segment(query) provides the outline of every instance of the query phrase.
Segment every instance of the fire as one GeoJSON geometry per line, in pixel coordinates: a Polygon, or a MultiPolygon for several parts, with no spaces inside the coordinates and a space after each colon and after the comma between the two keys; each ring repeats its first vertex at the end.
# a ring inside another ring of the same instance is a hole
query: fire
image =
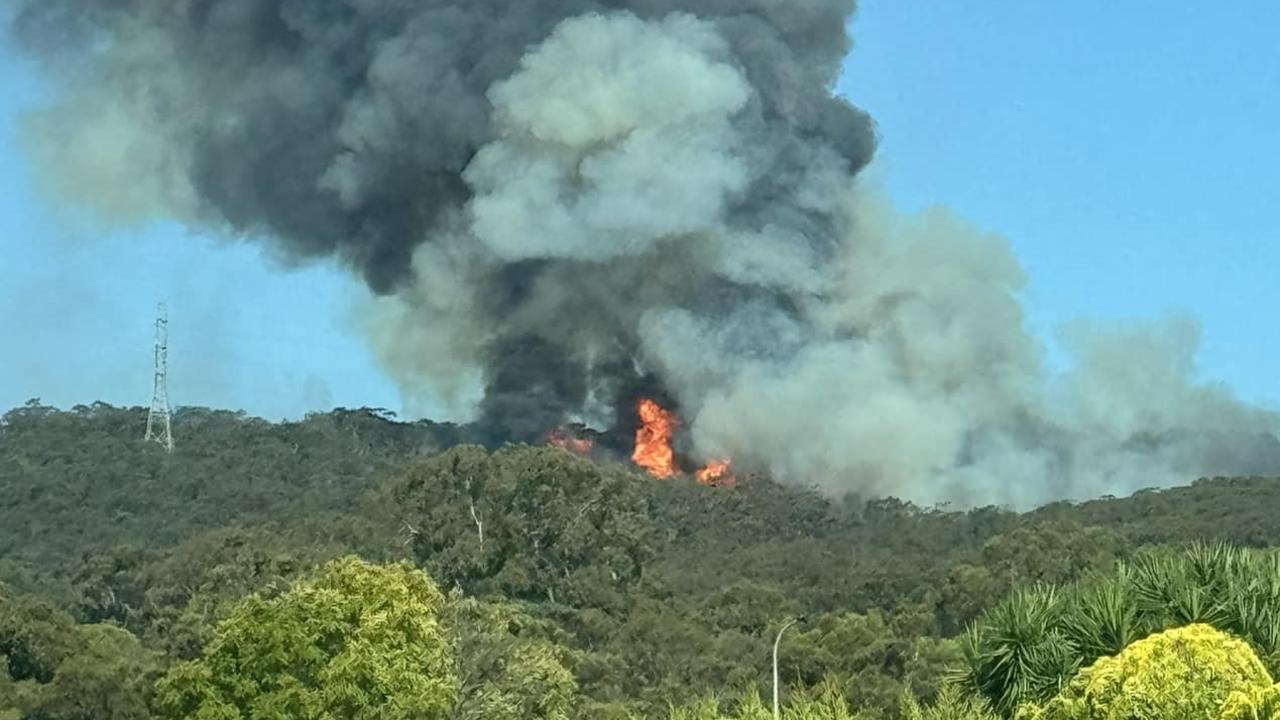
{"type": "MultiPolygon", "coordinates": [[[[672,445],[672,439],[679,424],[679,419],[674,412],[665,409],[652,399],[640,399],[637,409],[642,425],[636,432],[632,461],[656,479],[669,479],[685,472],[677,463],[672,445]]],[[[546,438],[548,444],[579,455],[588,455],[594,450],[594,441],[582,425],[560,426],[548,432],[546,438]]],[[[732,471],[729,457],[711,461],[704,467],[692,473],[699,483],[707,486],[734,487],[737,481],[732,471]]]]}
{"type": "MultiPolygon", "coordinates": [[[[654,400],[645,398],[640,401],[637,408],[642,426],[637,430],[632,460],[656,479],[669,479],[682,471],[676,465],[671,440],[679,421],[674,413],[663,408],[654,400]]],[[[730,458],[712,461],[695,473],[696,480],[703,485],[730,487],[736,485],[736,477],[730,472],[731,464],[730,458]]]]}
{"type": "Polygon", "coordinates": [[[593,448],[594,442],[589,438],[579,438],[568,429],[564,427],[555,429],[548,433],[547,439],[548,443],[555,446],[576,454],[583,455],[589,454],[593,448]]]}
{"type": "Polygon", "coordinates": [[[737,484],[736,478],[730,470],[731,466],[731,459],[725,458],[720,460],[713,460],[704,467],[696,472],[695,477],[700,484],[714,486],[732,487],[737,484]]]}
{"type": "Polygon", "coordinates": [[[648,398],[640,400],[637,408],[642,425],[637,431],[632,459],[637,465],[643,468],[652,476],[659,479],[670,478],[677,474],[671,443],[672,434],[678,421],[674,414],[664,409],[654,401],[648,398]]]}

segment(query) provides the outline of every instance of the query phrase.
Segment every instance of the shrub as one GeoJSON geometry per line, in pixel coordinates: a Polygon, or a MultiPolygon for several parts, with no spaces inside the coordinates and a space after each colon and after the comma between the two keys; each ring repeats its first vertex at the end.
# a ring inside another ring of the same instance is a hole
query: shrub
{"type": "Polygon", "coordinates": [[[1245,642],[1204,624],[1195,624],[1160,633],[1134,643],[1116,655],[1101,658],[1079,672],[1057,696],[1041,707],[1030,703],[1017,713],[1018,720],[1110,720],[1114,719],[1157,720],[1219,720],[1225,711],[1241,705],[1241,698],[1258,697],[1272,687],[1272,679],[1258,657],[1245,642]]]}
{"type": "Polygon", "coordinates": [[[1025,703],[1047,703],[1080,669],[1103,657],[1117,655],[1137,640],[1172,629],[1200,624],[1231,633],[1250,646],[1254,656],[1269,673],[1280,671],[1280,552],[1242,550],[1223,545],[1197,544],[1179,552],[1155,551],[1142,553],[1110,574],[1062,588],[1044,587],[1019,590],[1006,602],[982,615],[970,628],[962,644],[965,665],[962,675],[966,687],[987,699],[996,711],[1009,718],[1025,703]]]}

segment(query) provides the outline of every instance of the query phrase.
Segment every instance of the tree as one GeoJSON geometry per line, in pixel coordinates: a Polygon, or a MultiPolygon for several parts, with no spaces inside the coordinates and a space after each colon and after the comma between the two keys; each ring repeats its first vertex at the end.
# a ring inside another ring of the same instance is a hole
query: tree
{"type": "Polygon", "coordinates": [[[149,707],[153,684],[159,674],[158,660],[155,654],[142,648],[134,637],[126,631],[110,625],[90,625],[77,627],[78,645],[77,650],[60,664],[41,701],[31,716],[48,720],[147,720],[152,717],[149,707]]]}
{"type": "Polygon", "coordinates": [[[650,508],[637,476],[617,469],[606,469],[557,448],[512,446],[491,454],[476,446],[463,446],[440,453],[413,470],[396,494],[412,530],[414,554],[443,582],[471,592],[578,606],[616,606],[624,602],[623,590],[640,579],[645,562],[652,553],[650,508]]]}
{"type": "Polygon", "coordinates": [[[144,650],[129,632],[107,625],[77,625],[68,614],[32,598],[12,595],[0,588],[0,673],[0,718],[30,718],[42,720],[146,720],[153,682],[160,671],[155,653],[144,650]]]}
{"type": "Polygon", "coordinates": [[[907,689],[931,694],[945,673],[947,663],[955,659],[955,650],[943,641],[920,636],[917,632],[900,630],[896,617],[874,610],[866,614],[847,613],[826,615],[816,619],[792,640],[784,643],[781,655],[783,670],[796,673],[791,679],[803,686],[817,686],[829,677],[839,678],[843,695],[858,709],[889,714],[896,710],[907,689]]]}
{"type": "Polygon", "coordinates": [[[177,719],[319,720],[337,717],[355,720],[427,720],[447,717],[459,694],[451,641],[439,623],[445,599],[426,575],[405,564],[377,566],[349,557],[328,563],[319,573],[272,600],[253,595],[239,602],[216,627],[214,637],[200,659],[178,664],[159,682],[157,703],[165,716],[177,719]]]}
{"type": "Polygon", "coordinates": [[[985,543],[978,563],[958,565],[950,570],[941,592],[940,613],[944,630],[950,633],[959,630],[979,615],[981,611],[994,605],[1016,588],[1039,584],[1064,584],[1076,581],[1089,573],[1110,570],[1123,555],[1124,541],[1118,532],[1097,527],[1083,527],[1073,522],[1059,521],[1018,527],[995,536],[985,543]]]}
{"type": "MultiPolygon", "coordinates": [[[[440,449],[476,437],[475,427],[395,422],[385,412],[363,409],[316,414],[301,422],[271,423],[235,412],[180,408],[175,418],[187,440],[171,455],[140,442],[147,409],[90,405],[63,412],[37,403],[0,418],[0,580],[72,613],[59,619],[23,609],[9,665],[21,680],[0,675],[0,706],[24,716],[58,684],[72,694],[89,685],[65,683],[77,654],[128,657],[137,644],[98,638],[105,652],[87,653],[88,635],[73,621],[118,623],[165,662],[196,659],[212,649],[218,626],[249,592],[270,603],[320,564],[349,553],[377,562],[410,558],[450,591],[460,587],[476,597],[476,613],[456,620],[450,600],[438,620],[458,652],[450,665],[460,684],[452,712],[560,713],[570,670],[578,686],[567,714],[585,720],[618,720],[638,711],[658,719],[675,704],[768,678],[772,633],[781,618],[804,614],[811,620],[788,634],[781,647],[783,679],[801,690],[834,673],[862,713],[890,717],[905,687],[928,703],[957,644],[946,638],[1018,589],[1051,582],[1063,606],[1044,631],[1065,643],[1067,664],[1047,672],[1046,702],[1077,669],[1158,631],[1200,619],[1250,642],[1273,676],[1280,661],[1280,575],[1276,553],[1224,554],[1207,545],[1194,562],[1159,553],[1133,555],[1135,540],[1169,542],[1214,535],[1262,545],[1280,542],[1273,512],[1280,489],[1275,479],[1222,479],[1184,488],[1019,514],[990,508],[961,513],[889,500],[834,500],[819,492],[747,475],[733,491],[680,480],[656,482],[609,461],[597,464],[554,448],[440,449]],[[1121,558],[1126,569],[1070,585],[1121,558]]],[[[131,660],[104,676],[103,685],[130,686],[131,660]]],[[[977,623],[993,630],[997,611],[977,623]]]]}
{"type": "Polygon", "coordinates": [[[451,715],[452,720],[567,720],[576,701],[577,685],[572,673],[563,664],[568,652],[549,637],[557,633],[551,624],[532,618],[512,603],[491,603],[454,595],[445,610],[444,621],[456,648],[456,673],[460,680],[458,702],[451,715]]]}
{"type": "Polygon", "coordinates": [[[267,599],[286,591],[293,580],[343,553],[336,546],[304,542],[263,530],[226,529],[205,532],[176,547],[162,557],[130,568],[116,577],[86,574],[85,597],[140,598],[121,620],[129,620],[124,625],[150,645],[181,661],[195,658],[211,637],[218,616],[228,605],[254,592],[267,599]]]}

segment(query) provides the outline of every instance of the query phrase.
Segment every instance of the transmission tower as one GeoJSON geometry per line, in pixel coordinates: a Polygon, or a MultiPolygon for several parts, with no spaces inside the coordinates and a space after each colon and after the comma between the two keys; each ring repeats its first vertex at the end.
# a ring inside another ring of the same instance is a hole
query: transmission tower
{"type": "Polygon", "coordinates": [[[166,304],[160,303],[155,323],[154,376],[153,396],[147,422],[145,441],[156,441],[172,452],[174,445],[171,429],[171,409],[168,398],[167,385],[167,339],[168,321],[166,304]]]}

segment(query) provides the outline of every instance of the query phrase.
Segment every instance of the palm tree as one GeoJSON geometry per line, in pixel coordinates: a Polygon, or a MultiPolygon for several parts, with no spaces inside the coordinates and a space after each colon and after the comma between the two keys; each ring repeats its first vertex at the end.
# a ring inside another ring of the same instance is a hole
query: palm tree
{"type": "Polygon", "coordinates": [[[1063,621],[1063,631],[1079,654],[1081,664],[1088,664],[1098,657],[1116,654],[1131,643],[1145,636],[1139,605],[1125,568],[1117,576],[1105,579],[1081,589],[1063,621]]]}
{"type": "Polygon", "coordinates": [[[1057,691],[1064,678],[1070,677],[1078,666],[1076,649],[1063,631],[1064,602],[1055,588],[1042,586],[1015,592],[1012,597],[972,625],[962,643],[962,652],[967,668],[963,681],[978,695],[986,698],[1000,714],[1011,716],[1021,704],[1050,696],[1057,691]]]}

